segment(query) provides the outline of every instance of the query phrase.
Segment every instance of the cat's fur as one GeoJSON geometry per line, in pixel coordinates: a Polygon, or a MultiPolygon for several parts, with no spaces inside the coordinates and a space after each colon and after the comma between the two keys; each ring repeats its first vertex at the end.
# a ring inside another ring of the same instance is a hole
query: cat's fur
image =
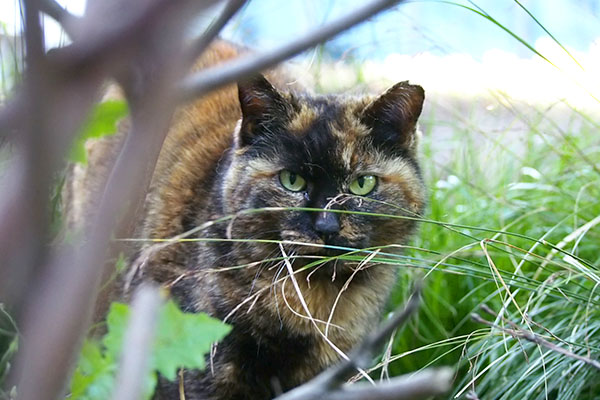
{"type": "MultiPolygon", "coordinates": [[[[264,77],[260,76],[226,87],[177,112],[156,168],[140,233],[144,238],[170,238],[204,225],[188,237],[217,240],[173,243],[160,249],[147,244],[134,255],[133,285],[149,279],[167,287],[184,311],[204,311],[233,325],[233,331],[217,346],[206,372],[184,371],[185,399],[266,399],[301,384],[340,359],[339,352],[349,352],[376,324],[396,276],[393,266],[335,260],[299,272],[301,267],[315,260],[314,256],[337,256],[341,251],[321,247],[327,245],[356,249],[405,243],[415,225],[414,220],[354,214],[276,210],[248,213],[243,210],[276,207],[309,207],[413,217],[423,212],[425,192],[416,157],[417,140],[416,125],[425,95],[421,87],[401,82],[380,96],[314,96],[275,89],[264,77]],[[379,177],[374,191],[364,197],[349,195],[348,184],[365,173],[379,177]],[[308,184],[305,191],[293,192],[283,188],[278,176],[284,168],[304,177],[308,184]],[[280,261],[283,255],[291,256],[288,261],[280,261]],[[209,224],[225,216],[232,218],[209,224]]],[[[161,380],[156,399],[179,399],[179,384],[161,380]]],[[[233,57],[237,51],[226,43],[218,43],[205,57],[217,59],[233,57]]]]}

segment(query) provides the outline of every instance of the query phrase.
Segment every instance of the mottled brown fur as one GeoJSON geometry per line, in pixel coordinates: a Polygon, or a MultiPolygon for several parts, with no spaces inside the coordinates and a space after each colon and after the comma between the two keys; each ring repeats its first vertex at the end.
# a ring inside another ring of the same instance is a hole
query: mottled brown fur
{"type": "MultiPolygon", "coordinates": [[[[403,82],[379,97],[313,96],[273,88],[265,79],[259,76],[213,93],[176,113],[155,171],[139,233],[143,238],[164,239],[176,236],[224,216],[235,216],[225,221],[208,225],[189,236],[225,240],[173,243],[154,252],[152,243],[142,246],[133,258],[133,286],[148,279],[166,286],[185,311],[204,311],[233,325],[233,332],[218,345],[208,371],[184,371],[185,399],[267,399],[274,396],[278,387],[284,391],[301,384],[340,359],[340,352],[349,352],[377,323],[396,274],[393,267],[338,260],[300,270],[318,257],[338,257],[342,251],[323,246],[362,248],[405,243],[415,225],[412,219],[388,218],[342,213],[355,211],[410,216],[421,214],[426,197],[416,158],[416,123],[423,101],[423,89],[403,82]],[[365,174],[378,177],[376,189],[364,197],[349,194],[349,183],[365,174]],[[297,193],[284,188],[279,179],[280,171],[286,169],[305,178],[309,186],[297,193]],[[280,210],[248,213],[243,210],[266,207],[305,207],[335,210],[341,213],[280,210]],[[325,232],[316,221],[337,221],[334,231],[325,232]],[[267,239],[282,243],[239,241],[234,239],[267,239]],[[283,254],[293,257],[286,262],[280,260],[283,254]]],[[[236,56],[239,50],[222,42],[212,47],[199,65],[199,69],[236,56]]],[[[178,384],[161,380],[156,399],[178,399],[178,384]]],[[[282,75],[271,73],[268,78],[281,87],[282,75]]]]}

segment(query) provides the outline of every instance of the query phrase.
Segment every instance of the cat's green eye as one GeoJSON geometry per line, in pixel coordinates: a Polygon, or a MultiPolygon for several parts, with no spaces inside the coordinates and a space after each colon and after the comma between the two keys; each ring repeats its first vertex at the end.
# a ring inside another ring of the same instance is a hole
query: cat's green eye
{"type": "Polygon", "coordinates": [[[300,175],[295,173],[288,170],[282,170],[279,174],[279,179],[282,186],[286,189],[295,192],[299,192],[306,188],[306,180],[300,175]]]}
{"type": "Polygon", "coordinates": [[[350,183],[349,188],[350,192],[356,195],[364,196],[372,192],[375,187],[377,182],[377,178],[372,175],[365,175],[359,177],[350,183]]]}

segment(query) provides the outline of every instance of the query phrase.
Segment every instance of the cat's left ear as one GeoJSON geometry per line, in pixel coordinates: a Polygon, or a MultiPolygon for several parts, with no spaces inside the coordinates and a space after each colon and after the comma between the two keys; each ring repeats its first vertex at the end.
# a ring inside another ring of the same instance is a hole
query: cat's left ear
{"type": "Polygon", "coordinates": [[[242,147],[252,144],[259,136],[270,134],[270,129],[265,129],[267,124],[272,124],[283,118],[287,115],[287,103],[282,96],[263,75],[258,74],[250,78],[238,82],[238,93],[242,115],[242,123],[240,131],[236,140],[236,145],[242,147]]]}
{"type": "Polygon", "coordinates": [[[372,129],[374,143],[385,146],[398,146],[412,152],[416,151],[417,141],[416,123],[421,113],[424,100],[424,91],[421,86],[409,84],[407,80],[394,85],[366,107],[362,115],[362,122],[372,129]]]}

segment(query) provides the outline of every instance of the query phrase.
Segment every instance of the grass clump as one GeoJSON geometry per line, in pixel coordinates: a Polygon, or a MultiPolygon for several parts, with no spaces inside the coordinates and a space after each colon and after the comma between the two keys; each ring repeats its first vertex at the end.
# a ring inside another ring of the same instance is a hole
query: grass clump
{"type": "MultiPolygon", "coordinates": [[[[537,117],[516,135],[508,129],[490,133],[473,131],[461,123],[454,123],[452,136],[444,146],[436,145],[437,137],[426,135],[424,161],[426,178],[430,185],[430,206],[428,218],[442,223],[422,222],[415,248],[436,249],[438,257],[413,248],[407,253],[418,261],[402,271],[408,277],[423,269],[427,287],[420,315],[395,338],[388,368],[393,374],[437,364],[458,365],[455,390],[451,397],[467,395],[471,398],[494,399],[595,399],[600,393],[600,364],[592,365],[600,356],[600,202],[600,174],[597,167],[600,160],[600,145],[595,134],[597,127],[591,116],[562,104],[562,125],[533,109],[498,123],[510,127],[534,110],[537,117]],[[473,312],[486,319],[488,323],[472,320],[473,312]]],[[[447,122],[436,120],[433,111],[424,126],[429,129],[447,122]]],[[[398,305],[406,294],[398,288],[393,302],[398,305]]]]}

